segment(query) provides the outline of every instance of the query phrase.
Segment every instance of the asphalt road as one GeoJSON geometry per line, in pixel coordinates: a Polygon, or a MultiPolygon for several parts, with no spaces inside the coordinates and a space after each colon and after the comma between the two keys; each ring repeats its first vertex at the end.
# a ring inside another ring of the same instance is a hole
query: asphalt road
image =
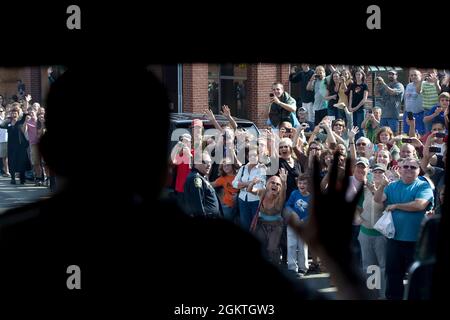
{"type": "Polygon", "coordinates": [[[17,185],[10,185],[10,178],[0,176],[0,214],[4,213],[8,209],[20,206],[29,203],[34,202],[40,199],[44,199],[50,197],[51,195],[49,188],[42,186],[39,187],[35,186],[33,182],[28,182],[28,180],[24,186],[19,183],[19,179],[16,179],[17,185]]]}

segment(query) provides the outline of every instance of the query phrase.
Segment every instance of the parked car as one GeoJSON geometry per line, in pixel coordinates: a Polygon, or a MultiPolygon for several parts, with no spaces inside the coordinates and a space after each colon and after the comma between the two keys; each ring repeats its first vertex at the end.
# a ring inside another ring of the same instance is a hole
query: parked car
{"type": "MultiPolygon", "coordinates": [[[[191,128],[193,119],[198,119],[202,120],[204,128],[204,136],[214,135],[215,129],[212,123],[208,120],[204,114],[194,113],[171,113],[170,116],[169,139],[170,139],[169,148],[171,151],[178,141],[180,136],[185,133],[193,134],[191,128]]],[[[233,118],[239,128],[243,128],[250,133],[257,137],[259,137],[260,132],[254,123],[248,120],[234,117],[233,118]]],[[[175,173],[176,168],[170,165],[168,179],[165,186],[169,189],[173,189],[176,172],[175,173]]],[[[227,118],[222,115],[215,115],[216,120],[220,125],[227,124],[228,122],[227,118]]]]}
{"type": "MultiPolygon", "coordinates": [[[[178,142],[179,137],[184,133],[192,134],[191,129],[192,119],[198,119],[202,120],[205,131],[204,132],[204,136],[213,135],[214,126],[209,121],[204,114],[196,113],[170,113],[170,127],[169,131],[170,137],[170,151],[173,147],[178,142]]],[[[249,120],[233,117],[237,124],[238,128],[244,128],[252,134],[257,137],[259,136],[259,131],[255,124],[249,120]]],[[[228,121],[226,117],[222,115],[215,115],[217,122],[221,125],[228,123],[228,121]]]]}

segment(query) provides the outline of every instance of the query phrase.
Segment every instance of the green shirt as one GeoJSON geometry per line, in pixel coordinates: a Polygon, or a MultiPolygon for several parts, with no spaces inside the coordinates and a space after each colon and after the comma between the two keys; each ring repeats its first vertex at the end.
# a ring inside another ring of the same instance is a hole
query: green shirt
{"type": "Polygon", "coordinates": [[[422,86],[423,108],[426,110],[430,110],[434,105],[438,104],[439,100],[435,84],[424,81],[422,84],[422,86]]]}

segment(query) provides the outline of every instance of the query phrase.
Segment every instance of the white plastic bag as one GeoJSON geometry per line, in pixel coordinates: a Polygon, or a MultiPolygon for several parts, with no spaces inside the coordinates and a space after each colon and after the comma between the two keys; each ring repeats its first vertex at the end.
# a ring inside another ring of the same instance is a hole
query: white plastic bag
{"type": "Polygon", "coordinates": [[[378,231],[388,238],[390,239],[394,237],[395,233],[395,229],[392,217],[392,215],[391,211],[384,211],[383,214],[374,225],[374,229],[378,231]]]}

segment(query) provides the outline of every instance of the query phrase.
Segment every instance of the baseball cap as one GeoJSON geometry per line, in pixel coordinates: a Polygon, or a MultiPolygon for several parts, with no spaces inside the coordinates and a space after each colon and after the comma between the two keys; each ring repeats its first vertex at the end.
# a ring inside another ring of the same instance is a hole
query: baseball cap
{"type": "Polygon", "coordinates": [[[390,70],[389,69],[388,74],[390,73],[397,74],[397,71],[395,70],[390,70]]]}
{"type": "Polygon", "coordinates": [[[186,133],[184,134],[183,135],[182,133],[181,138],[185,139],[189,141],[191,141],[191,135],[186,133]]]}
{"type": "Polygon", "coordinates": [[[384,171],[382,172],[386,172],[386,166],[384,164],[378,163],[372,168],[372,171],[379,170],[384,171]]]}
{"type": "Polygon", "coordinates": [[[363,157],[358,157],[356,160],[356,165],[359,164],[363,164],[367,167],[369,167],[369,160],[367,158],[363,157]]]}

